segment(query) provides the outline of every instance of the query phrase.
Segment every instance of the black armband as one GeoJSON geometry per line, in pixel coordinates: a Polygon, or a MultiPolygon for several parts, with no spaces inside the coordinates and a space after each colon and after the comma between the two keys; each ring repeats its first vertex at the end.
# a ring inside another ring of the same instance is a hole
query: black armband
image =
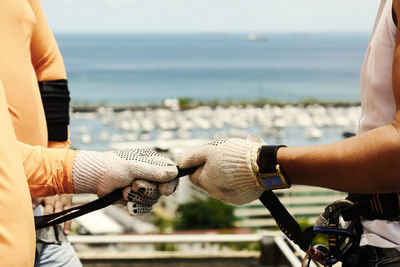
{"type": "Polygon", "coordinates": [[[39,87],[44,108],[47,125],[48,133],[48,141],[64,141],[68,140],[68,127],[70,118],[69,116],[69,112],[70,94],[68,88],[67,80],[63,79],[58,80],[48,81],[39,81],[39,87]]]}

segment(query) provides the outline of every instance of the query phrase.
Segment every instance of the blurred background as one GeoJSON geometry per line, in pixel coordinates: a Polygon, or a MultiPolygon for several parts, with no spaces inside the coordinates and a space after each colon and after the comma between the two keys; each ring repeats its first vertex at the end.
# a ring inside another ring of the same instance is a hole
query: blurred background
{"type": "MultiPolygon", "coordinates": [[[[360,113],[359,84],[361,66],[379,3],[377,0],[332,1],[310,0],[201,0],[41,0],[50,26],[54,33],[65,61],[72,101],[71,110],[71,143],[75,149],[107,150],[129,147],[153,148],[173,159],[183,150],[204,143],[213,138],[232,137],[246,138],[248,133],[260,135],[268,143],[295,146],[327,143],[339,140],[355,133],[360,113]]],[[[281,235],[268,211],[257,201],[241,207],[234,207],[212,199],[189,183],[187,178],[182,178],[178,191],[172,196],[162,199],[150,216],[130,217],[122,208],[114,206],[80,217],[74,221],[71,241],[85,266],[227,266],[296,266],[300,252],[281,235]]],[[[346,197],[343,193],[312,187],[295,186],[277,192],[281,200],[302,225],[310,225],[329,202],[346,197]]],[[[76,205],[95,199],[90,194],[73,197],[76,205]]]]}

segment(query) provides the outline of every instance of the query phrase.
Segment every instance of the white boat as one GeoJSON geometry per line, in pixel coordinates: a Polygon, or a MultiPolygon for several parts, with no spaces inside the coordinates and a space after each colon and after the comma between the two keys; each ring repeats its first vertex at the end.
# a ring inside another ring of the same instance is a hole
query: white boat
{"type": "Polygon", "coordinates": [[[265,35],[259,34],[251,33],[247,35],[247,39],[250,41],[266,41],[267,39],[265,35]]]}

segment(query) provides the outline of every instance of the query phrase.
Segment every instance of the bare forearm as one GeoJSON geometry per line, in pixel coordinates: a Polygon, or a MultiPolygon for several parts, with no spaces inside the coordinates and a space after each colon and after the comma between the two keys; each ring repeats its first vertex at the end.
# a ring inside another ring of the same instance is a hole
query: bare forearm
{"type": "Polygon", "coordinates": [[[347,192],[358,193],[372,193],[395,192],[400,191],[400,137],[398,129],[395,123],[392,125],[383,126],[354,137],[330,144],[324,145],[305,147],[294,147],[282,148],[278,150],[278,162],[292,183],[324,187],[347,192]]]}

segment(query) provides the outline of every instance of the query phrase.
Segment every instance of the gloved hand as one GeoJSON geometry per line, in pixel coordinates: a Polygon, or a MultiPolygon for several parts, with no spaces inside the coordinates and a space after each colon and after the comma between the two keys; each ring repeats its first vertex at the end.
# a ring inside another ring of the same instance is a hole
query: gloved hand
{"type": "Polygon", "coordinates": [[[152,209],[153,205],[157,203],[161,195],[169,195],[173,193],[177,189],[179,182],[179,177],[170,182],[164,183],[159,183],[151,182],[144,180],[135,180],[131,186],[124,188],[123,192],[124,200],[128,202],[126,202],[126,206],[130,215],[141,215],[149,213],[152,209]]]}
{"type": "Polygon", "coordinates": [[[178,156],[177,163],[180,168],[187,168],[201,166],[189,178],[195,185],[204,189],[214,198],[233,204],[240,205],[256,200],[263,193],[265,189],[259,182],[251,165],[256,164],[258,148],[263,145],[262,139],[252,135],[247,140],[235,138],[214,140],[203,146],[185,151],[178,156]]]}
{"type": "Polygon", "coordinates": [[[75,193],[93,193],[101,197],[110,192],[118,188],[128,187],[124,189],[124,199],[128,201],[127,207],[131,215],[142,214],[151,211],[152,206],[156,203],[161,195],[168,195],[174,192],[178,184],[178,179],[173,180],[177,174],[177,168],[173,162],[154,151],[149,149],[125,149],[121,150],[105,152],[87,151],[78,151],[73,164],[72,180],[75,193]]]}

